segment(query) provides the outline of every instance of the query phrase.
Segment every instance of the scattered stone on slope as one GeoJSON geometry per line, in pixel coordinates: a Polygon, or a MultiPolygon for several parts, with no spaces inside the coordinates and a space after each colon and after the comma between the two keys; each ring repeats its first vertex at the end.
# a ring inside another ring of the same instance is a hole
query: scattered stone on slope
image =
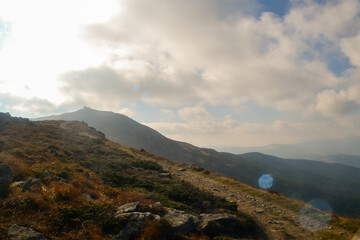
{"type": "Polygon", "coordinates": [[[157,177],[166,178],[171,178],[171,174],[169,173],[161,173],[157,175],[159,176],[157,177]]]}
{"type": "Polygon", "coordinates": [[[14,175],[12,171],[9,166],[4,164],[0,164],[0,195],[6,194],[8,187],[11,182],[12,178],[14,175]]]}
{"type": "Polygon", "coordinates": [[[25,191],[31,191],[32,188],[36,187],[40,187],[41,184],[39,179],[33,177],[29,177],[26,181],[23,187],[22,188],[23,193],[25,191]]]}
{"type": "Polygon", "coordinates": [[[137,202],[133,202],[120,206],[117,210],[117,215],[123,213],[135,212],[138,211],[140,203],[138,200],[137,202]]]}
{"type": "Polygon", "coordinates": [[[170,224],[174,231],[182,234],[186,234],[192,231],[193,230],[195,230],[199,223],[199,219],[195,216],[190,214],[187,214],[183,211],[176,210],[167,208],[165,208],[167,212],[164,216],[164,219],[170,224]]]}
{"type": "Polygon", "coordinates": [[[246,234],[245,230],[240,221],[236,218],[229,215],[223,214],[202,214],[200,215],[202,219],[202,220],[199,227],[201,232],[205,234],[210,237],[213,237],[221,235],[233,237],[242,237],[246,236],[246,234]]]}
{"type": "Polygon", "coordinates": [[[8,234],[11,240],[47,240],[47,238],[41,233],[37,232],[31,228],[19,226],[20,225],[13,224],[8,230],[8,234]]]}
{"type": "Polygon", "coordinates": [[[145,223],[146,221],[151,220],[160,220],[160,216],[158,215],[153,215],[152,213],[148,212],[132,212],[128,213],[121,213],[116,215],[117,218],[129,218],[128,222],[125,226],[117,235],[113,237],[113,240],[127,240],[131,239],[138,233],[145,223]]]}

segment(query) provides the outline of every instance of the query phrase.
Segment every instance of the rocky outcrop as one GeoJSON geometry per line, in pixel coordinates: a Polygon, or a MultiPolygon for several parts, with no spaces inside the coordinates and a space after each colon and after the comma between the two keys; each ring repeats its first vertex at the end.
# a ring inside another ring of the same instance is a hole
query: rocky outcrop
{"type": "Polygon", "coordinates": [[[0,195],[3,195],[7,193],[8,187],[11,182],[12,179],[14,175],[12,171],[9,166],[4,164],[0,164],[0,195]]]}
{"type": "MultiPolygon", "coordinates": [[[[148,220],[157,221],[166,221],[172,232],[186,235],[192,232],[200,232],[212,238],[220,235],[232,237],[246,237],[246,232],[242,223],[236,218],[230,215],[224,214],[201,214],[198,216],[174,209],[164,207],[161,216],[150,212],[141,212],[141,209],[147,209],[140,206],[140,202],[133,202],[120,206],[117,210],[114,218],[123,219],[128,219],[128,221],[124,228],[112,239],[117,240],[124,240],[133,239],[139,232],[148,220]]],[[[160,203],[156,204],[160,206],[160,203]]]]}
{"type": "Polygon", "coordinates": [[[193,230],[195,230],[199,223],[199,218],[193,215],[185,213],[186,212],[167,208],[166,208],[167,213],[164,215],[164,219],[170,224],[174,231],[182,234],[186,234],[193,230]]]}
{"type": "Polygon", "coordinates": [[[49,240],[41,233],[37,232],[31,228],[25,227],[20,226],[15,224],[16,225],[12,225],[8,230],[8,234],[11,240],[49,240]]]}
{"type": "Polygon", "coordinates": [[[23,193],[25,191],[29,191],[33,188],[42,186],[41,185],[40,180],[36,178],[32,177],[29,177],[24,184],[22,188],[23,193]]]}
{"type": "Polygon", "coordinates": [[[236,218],[229,215],[223,214],[202,214],[200,215],[202,220],[199,227],[199,230],[208,236],[212,237],[221,235],[233,237],[242,237],[246,236],[246,234],[242,225],[240,221],[236,218]]]}
{"type": "Polygon", "coordinates": [[[117,215],[121,214],[122,213],[136,212],[139,208],[140,202],[136,201],[138,202],[134,202],[130,203],[120,206],[117,210],[117,215]]]}
{"type": "Polygon", "coordinates": [[[112,238],[115,240],[126,240],[133,239],[136,234],[138,233],[145,223],[146,221],[151,220],[160,220],[160,216],[156,215],[151,214],[153,213],[147,212],[131,212],[127,213],[122,213],[117,215],[116,217],[119,218],[128,218],[129,220],[125,226],[117,235],[112,238]]]}

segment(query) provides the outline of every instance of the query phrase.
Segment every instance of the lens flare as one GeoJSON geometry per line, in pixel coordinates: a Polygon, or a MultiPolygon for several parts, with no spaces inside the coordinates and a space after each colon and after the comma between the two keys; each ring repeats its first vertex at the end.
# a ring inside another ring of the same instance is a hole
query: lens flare
{"type": "Polygon", "coordinates": [[[327,228],[331,220],[332,216],[333,210],[329,203],[327,202],[328,201],[316,199],[318,200],[313,200],[309,202],[301,209],[300,214],[300,218],[299,220],[302,226],[306,229],[312,232],[315,232],[327,228]]]}
{"type": "Polygon", "coordinates": [[[259,179],[259,186],[263,189],[268,189],[272,187],[273,183],[273,179],[270,174],[266,174],[262,175],[259,179]]]}
{"type": "Polygon", "coordinates": [[[360,227],[359,229],[355,235],[350,239],[352,240],[360,240],[360,227]]]}

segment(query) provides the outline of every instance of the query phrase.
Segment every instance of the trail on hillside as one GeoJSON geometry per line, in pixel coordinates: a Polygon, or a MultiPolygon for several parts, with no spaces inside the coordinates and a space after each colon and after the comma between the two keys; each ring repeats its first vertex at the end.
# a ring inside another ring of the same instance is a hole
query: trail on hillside
{"type": "MultiPolygon", "coordinates": [[[[202,190],[208,191],[217,196],[222,197],[231,202],[236,202],[238,206],[239,211],[250,216],[261,225],[270,240],[278,240],[301,239],[308,240],[312,239],[319,240],[323,239],[316,233],[305,229],[299,222],[300,215],[283,207],[273,203],[251,195],[237,187],[236,188],[228,184],[217,181],[203,174],[192,171],[189,167],[185,168],[180,164],[175,164],[167,160],[162,160],[150,158],[142,155],[137,155],[138,158],[145,160],[155,161],[161,165],[165,171],[169,172],[171,176],[190,183],[202,190]]],[[[341,235],[347,239],[352,238],[348,234],[341,230],[333,227],[329,227],[325,230],[341,235]]]]}

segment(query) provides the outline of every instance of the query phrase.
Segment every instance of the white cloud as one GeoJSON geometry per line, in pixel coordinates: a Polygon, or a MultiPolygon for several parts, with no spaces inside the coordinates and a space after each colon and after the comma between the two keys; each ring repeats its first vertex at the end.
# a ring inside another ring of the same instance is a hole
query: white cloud
{"type": "Polygon", "coordinates": [[[126,108],[122,108],[118,110],[117,111],[117,112],[125,115],[129,117],[133,117],[134,116],[134,112],[130,109],[125,107],[126,108]]]}
{"type": "Polygon", "coordinates": [[[316,107],[323,115],[328,116],[339,117],[343,117],[348,115],[354,112],[358,109],[360,108],[360,105],[350,98],[349,94],[345,91],[336,92],[333,90],[325,90],[317,95],[317,103],[316,107]]]}
{"type": "Polygon", "coordinates": [[[349,58],[352,64],[357,67],[360,68],[360,53],[359,55],[360,49],[360,32],[358,35],[353,37],[347,38],[342,39],[341,43],[341,47],[343,51],[349,58]]]}
{"type": "Polygon", "coordinates": [[[174,111],[170,109],[163,109],[159,110],[162,111],[160,112],[171,118],[174,118],[176,115],[174,111]]]}
{"type": "Polygon", "coordinates": [[[287,144],[303,142],[318,139],[333,139],[359,135],[360,133],[359,116],[344,125],[342,122],[329,122],[325,121],[317,122],[292,122],[281,120],[276,120],[270,123],[266,124],[253,123],[249,122],[241,123],[229,117],[222,120],[215,120],[203,107],[194,107],[180,110],[187,113],[185,115],[186,123],[160,122],[146,123],[146,125],[157,130],[168,137],[178,140],[190,142],[196,145],[203,146],[260,146],[277,143],[278,144],[287,144]],[[206,121],[202,123],[201,119],[206,121]]]}
{"type": "Polygon", "coordinates": [[[317,111],[315,102],[318,94],[325,89],[337,89],[345,82],[344,78],[338,77],[329,70],[328,64],[321,54],[329,54],[340,51],[340,40],[351,38],[359,31],[359,4],[356,0],[334,1],[322,5],[309,1],[294,5],[283,19],[271,13],[264,13],[259,19],[251,17],[239,11],[231,13],[231,20],[222,17],[218,10],[219,0],[190,2],[184,1],[159,1],[155,4],[140,0],[123,0],[121,2],[122,13],[107,23],[93,25],[87,29],[87,35],[90,41],[103,46],[110,46],[108,52],[113,52],[110,58],[101,67],[69,73],[65,79],[65,91],[71,95],[86,93],[100,98],[104,95],[119,98],[112,89],[126,92],[119,101],[135,99],[154,104],[179,106],[187,104],[202,103],[215,105],[222,104],[239,104],[250,101],[282,111],[291,111],[306,115],[313,114],[317,111]],[[100,78],[89,81],[89,75],[95,72],[110,72],[115,75],[111,81],[105,81],[100,78]],[[103,84],[103,87],[94,89],[90,86],[103,84]],[[83,82],[82,88],[78,90],[79,82],[83,82]],[[318,49],[318,44],[322,44],[322,49],[318,49]],[[311,53],[311,57],[306,57],[306,53],[311,53]],[[138,91],[132,91],[135,85],[138,91]],[[338,11],[343,14],[333,15],[338,11]]]}

